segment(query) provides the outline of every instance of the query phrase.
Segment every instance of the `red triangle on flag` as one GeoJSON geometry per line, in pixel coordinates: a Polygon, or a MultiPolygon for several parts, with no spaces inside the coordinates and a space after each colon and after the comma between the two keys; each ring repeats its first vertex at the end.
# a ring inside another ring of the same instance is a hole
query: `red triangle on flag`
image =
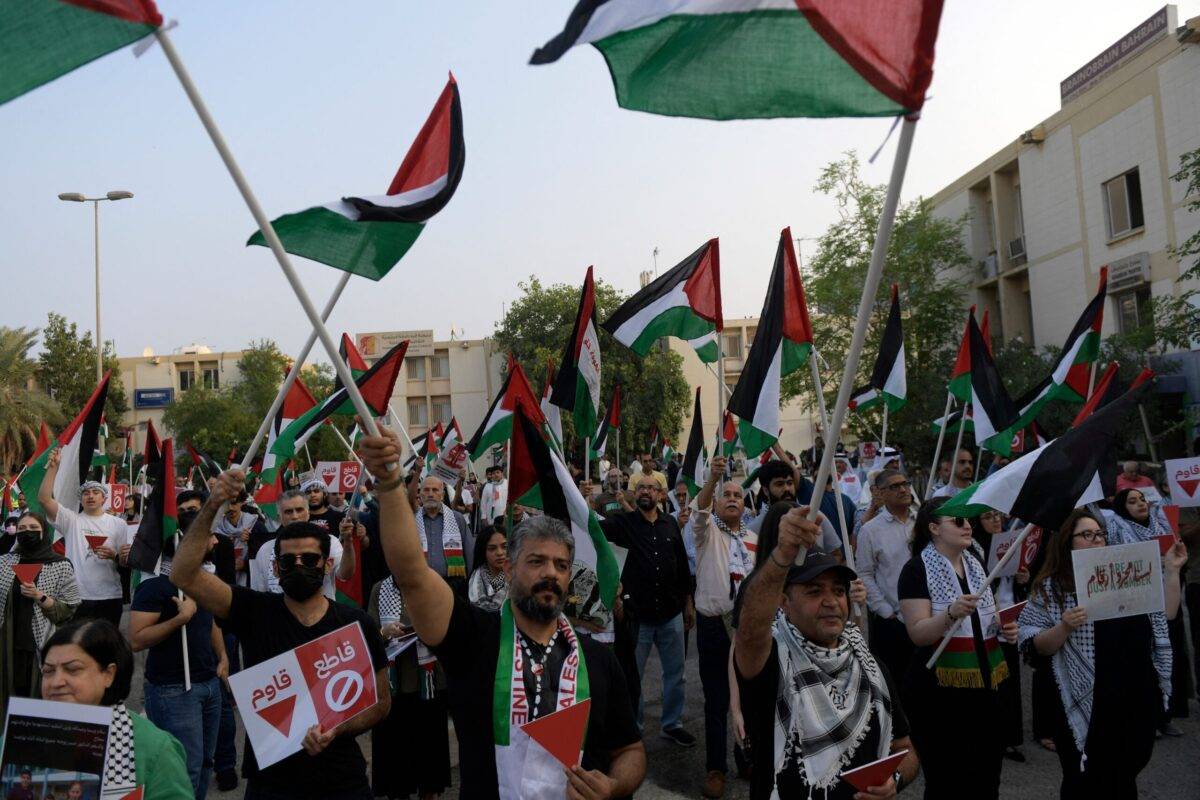
{"type": "Polygon", "coordinates": [[[11,565],[12,570],[19,580],[23,583],[30,584],[34,583],[42,568],[41,564],[33,563],[35,564],[15,564],[11,565]]]}
{"type": "Polygon", "coordinates": [[[297,695],[292,695],[271,705],[256,710],[257,714],[280,732],[285,737],[289,737],[297,695]]]}
{"type": "Polygon", "coordinates": [[[1173,547],[1177,541],[1176,535],[1173,532],[1171,533],[1162,534],[1155,537],[1159,545],[1160,551],[1160,556],[1165,556],[1173,547]]]}
{"type": "Polygon", "coordinates": [[[1197,486],[1200,486],[1200,479],[1188,479],[1186,480],[1179,480],[1177,481],[1180,487],[1186,492],[1189,497],[1194,497],[1195,495],[1197,486]]]}
{"type": "Polygon", "coordinates": [[[142,800],[144,792],[144,786],[139,786],[121,798],[121,800],[142,800]]]}
{"type": "Polygon", "coordinates": [[[522,730],[566,767],[571,768],[580,764],[582,748],[590,707],[590,699],[585,699],[566,708],[521,726],[522,730]]]}
{"type": "Polygon", "coordinates": [[[1180,507],[1175,505],[1163,505],[1161,508],[1174,533],[1178,534],[1180,527],[1180,507]]]}

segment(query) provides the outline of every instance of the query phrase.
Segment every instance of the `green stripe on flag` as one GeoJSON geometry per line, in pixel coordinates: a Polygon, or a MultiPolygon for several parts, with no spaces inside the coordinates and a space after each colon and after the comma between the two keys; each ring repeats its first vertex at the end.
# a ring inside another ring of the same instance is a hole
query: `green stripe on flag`
{"type": "Polygon", "coordinates": [[[756,457],[771,447],[777,440],[777,434],[763,431],[755,427],[749,422],[745,420],[740,420],[738,425],[739,437],[747,457],[752,458],[756,457]]]}
{"type": "Polygon", "coordinates": [[[719,352],[715,339],[694,350],[701,361],[705,363],[714,363],[718,360],[719,352]]]}
{"type": "Polygon", "coordinates": [[[806,364],[811,350],[811,342],[796,343],[785,338],[782,343],[781,377],[788,375],[806,364]]]}
{"type": "MultiPolygon", "coordinates": [[[[715,325],[699,316],[688,306],[674,306],[667,309],[652,320],[629,347],[640,356],[645,357],[660,337],[674,337],[686,340],[696,339],[715,331],[715,325]]],[[[715,343],[714,341],[712,359],[716,360],[715,343]]]]}
{"type": "MultiPolygon", "coordinates": [[[[282,216],[272,222],[287,252],[374,280],[382,279],[408,251],[423,229],[424,223],[368,221],[355,221],[325,207],[317,207],[282,216]]],[[[267,246],[263,234],[259,230],[251,236],[246,245],[267,246]]]]}

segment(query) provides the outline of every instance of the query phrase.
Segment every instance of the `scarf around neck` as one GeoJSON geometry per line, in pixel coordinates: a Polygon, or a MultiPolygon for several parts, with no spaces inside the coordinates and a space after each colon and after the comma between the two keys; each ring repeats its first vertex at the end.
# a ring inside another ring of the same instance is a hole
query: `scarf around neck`
{"type": "Polygon", "coordinates": [[[488,611],[498,611],[507,597],[507,583],[503,572],[493,575],[485,564],[476,568],[471,577],[468,587],[468,599],[475,606],[488,611]]]}
{"type": "MultiPolygon", "coordinates": [[[[980,562],[972,553],[964,552],[961,557],[970,593],[979,596],[976,612],[978,616],[991,676],[990,688],[994,690],[1008,677],[1008,668],[998,640],[999,622],[995,600],[990,588],[985,583],[986,575],[980,562]]],[[[958,688],[984,688],[985,684],[975,646],[973,627],[969,616],[953,624],[950,641],[935,665],[938,686],[958,688]]],[[[936,549],[932,542],[925,546],[920,555],[925,568],[933,616],[941,613],[963,594],[958,576],[948,558],[936,549]]]]}
{"type": "Polygon", "coordinates": [[[136,766],[133,725],[131,717],[124,703],[120,702],[112,707],[112,721],[107,739],[101,800],[117,800],[124,797],[136,788],[136,766]]]}
{"type": "Polygon", "coordinates": [[[754,564],[756,545],[748,542],[746,536],[748,531],[744,525],[740,526],[738,530],[732,530],[715,512],[711,515],[715,525],[728,539],[729,552],[728,559],[730,578],[730,599],[734,599],[743,579],[752,571],[754,564]]]}
{"type": "MultiPolygon", "coordinates": [[[[457,515],[447,506],[443,504],[441,515],[443,520],[442,539],[442,546],[448,577],[466,578],[466,566],[463,548],[463,535],[458,523],[457,515]]],[[[428,554],[428,541],[425,529],[425,512],[423,508],[415,515],[419,537],[423,552],[428,554]]]]}
{"type": "Polygon", "coordinates": [[[45,564],[68,560],[53,550],[51,541],[53,534],[49,531],[43,531],[37,545],[27,551],[20,546],[20,534],[16,534],[16,538],[12,552],[19,556],[19,563],[26,564],[38,563],[45,564]]]}

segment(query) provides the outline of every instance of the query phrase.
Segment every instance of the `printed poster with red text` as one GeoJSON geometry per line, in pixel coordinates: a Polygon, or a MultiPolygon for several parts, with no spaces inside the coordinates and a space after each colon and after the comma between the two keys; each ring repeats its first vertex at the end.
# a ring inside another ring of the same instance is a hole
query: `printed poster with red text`
{"type": "Polygon", "coordinates": [[[230,676],[229,682],[260,768],[264,768],[302,750],[302,742],[309,728],[316,724],[326,732],[372,707],[377,701],[374,669],[361,627],[353,623],[230,676]]]}
{"type": "Polygon", "coordinates": [[[1169,482],[1170,493],[1172,502],[1177,506],[1186,507],[1200,506],[1200,456],[1191,458],[1173,459],[1164,461],[1164,470],[1169,482]]]}

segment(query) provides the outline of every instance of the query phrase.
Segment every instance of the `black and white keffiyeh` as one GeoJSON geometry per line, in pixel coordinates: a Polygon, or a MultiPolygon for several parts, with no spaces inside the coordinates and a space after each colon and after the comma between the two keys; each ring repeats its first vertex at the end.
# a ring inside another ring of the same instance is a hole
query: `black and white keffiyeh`
{"type": "Polygon", "coordinates": [[[477,607],[489,611],[498,611],[507,597],[507,580],[502,572],[493,575],[486,566],[482,566],[473,571],[468,587],[468,600],[477,607]]]}
{"type": "Polygon", "coordinates": [[[101,800],[112,800],[123,797],[136,788],[136,766],[132,718],[123,702],[112,707],[112,719],[107,741],[101,800]]]}
{"type": "MultiPolygon", "coordinates": [[[[396,623],[410,627],[411,621],[406,610],[402,595],[395,583],[395,578],[390,576],[380,584],[378,604],[380,621],[381,626],[396,623]]],[[[421,699],[433,699],[435,690],[434,675],[437,658],[419,638],[416,642],[417,662],[421,670],[421,682],[419,687],[421,699]]]]}

